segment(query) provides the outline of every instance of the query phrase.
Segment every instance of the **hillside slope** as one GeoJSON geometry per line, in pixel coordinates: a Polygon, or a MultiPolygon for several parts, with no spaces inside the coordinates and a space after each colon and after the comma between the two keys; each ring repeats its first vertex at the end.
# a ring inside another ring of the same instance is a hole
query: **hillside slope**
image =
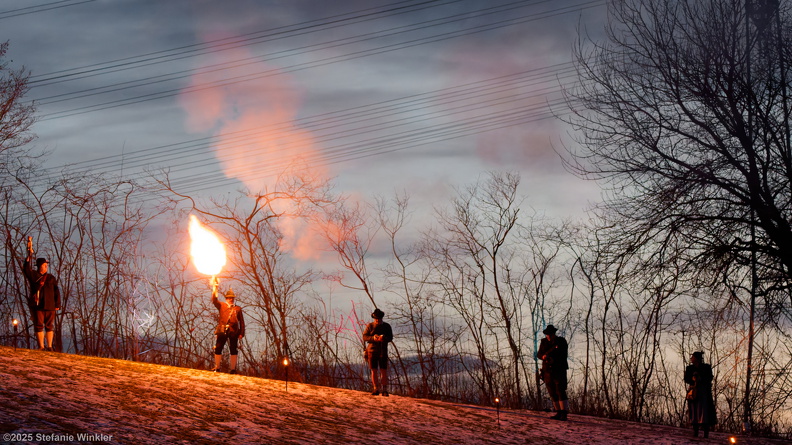
{"type": "MultiPolygon", "coordinates": [[[[384,444],[650,444],[727,443],[726,436],[715,433],[708,441],[691,439],[689,429],[656,426],[571,415],[568,423],[550,420],[547,413],[524,411],[501,411],[499,424],[494,410],[397,396],[375,397],[362,392],[290,383],[286,391],[285,382],[134,362],[0,347],[0,443],[31,442],[149,444],[256,444],[260,443],[315,444],[371,443],[376,437],[384,444]]],[[[780,442],[744,438],[740,443],[767,444],[780,442]]]]}

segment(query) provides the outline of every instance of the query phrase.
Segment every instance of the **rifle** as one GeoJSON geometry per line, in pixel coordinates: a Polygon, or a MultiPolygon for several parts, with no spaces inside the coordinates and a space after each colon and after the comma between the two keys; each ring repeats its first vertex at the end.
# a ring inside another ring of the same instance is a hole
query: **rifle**
{"type": "Polygon", "coordinates": [[[33,247],[32,238],[33,237],[29,236],[27,238],[27,244],[28,262],[32,263],[34,255],[34,251],[33,247]]]}

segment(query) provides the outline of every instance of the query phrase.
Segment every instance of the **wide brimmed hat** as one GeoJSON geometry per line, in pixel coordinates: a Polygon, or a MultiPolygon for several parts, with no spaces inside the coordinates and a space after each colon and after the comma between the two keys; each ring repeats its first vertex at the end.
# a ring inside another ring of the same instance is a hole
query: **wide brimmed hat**
{"type": "Polygon", "coordinates": [[[45,258],[37,258],[36,263],[37,268],[43,264],[48,263],[50,262],[45,258]]]}
{"type": "Polygon", "coordinates": [[[384,312],[377,308],[371,313],[372,318],[377,319],[381,319],[385,316],[384,312]]]}
{"type": "Polygon", "coordinates": [[[235,295],[232,289],[228,289],[230,290],[226,291],[225,296],[226,299],[235,299],[236,296],[235,295]]]}
{"type": "Polygon", "coordinates": [[[557,328],[556,328],[551,324],[550,324],[543,330],[543,334],[547,335],[551,335],[556,333],[557,332],[557,328]]]}

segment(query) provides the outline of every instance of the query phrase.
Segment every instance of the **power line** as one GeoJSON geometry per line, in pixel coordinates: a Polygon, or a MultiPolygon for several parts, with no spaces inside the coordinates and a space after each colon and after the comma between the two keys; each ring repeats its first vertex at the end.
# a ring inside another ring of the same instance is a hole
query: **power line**
{"type": "Polygon", "coordinates": [[[463,0],[430,0],[412,4],[415,0],[407,0],[394,4],[398,6],[385,9],[379,8],[371,8],[345,14],[341,14],[323,18],[245,34],[238,36],[212,40],[205,42],[178,47],[79,67],[66,69],[39,75],[31,76],[30,81],[31,86],[48,85],[78,78],[84,78],[107,72],[119,72],[117,68],[128,69],[171,61],[168,57],[173,57],[177,60],[183,58],[178,56],[184,56],[193,57],[207,53],[227,50],[258,43],[263,39],[274,37],[280,38],[284,35],[298,31],[302,32],[331,29],[339,26],[357,23],[395,12],[402,13],[418,11],[431,7],[442,6],[458,2],[463,0]]]}
{"type": "MultiPolygon", "coordinates": [[[[180,142],[135,151],[129,154],[104,157],[71,165],[91,172],[102,171],[109,173],[131,171],[138,175],[154,161],[171,164],[177,173],[186,175],[173,182],[197,190],[233,182],[237,179],[198,178],[198,171],[217,164],[215,157],[222,161],[229,151],[244,146],[250,139],[273,133],[295,125],[306,131],[317,134],[317,143],[325,144],[325,148],[316,152],[310,162],[330,165],[430,144],[550,118],[547,105],[562,103],[557,101],[539,106],[524,105],[496,113],[486,111],[493,105],[506,106],[502,102],[497,104],[487,94],[496,95],[503,91],[531,82],[548,82],[553,77],[557,80],[570,76],[574,69],[570,62],[548,67],[509,75],[379,103],[332,112],[255,129],[180,142]],[[474,103],[464,110],[468,113],[480,113],[477,118],[460,119],[455,122],[429,129],[421,126],[397,132],[398,127],[417,124],[416,120],[405,115],[423,113],[424,123],[434,119],[448,119],[452,114],[433,113],[429,109],[432,103],[447,105],[463,98],[474,103]],[[217,149],[208,160],[185,160],[185,157],[205,156],[211,147],[217,149]],[[375,119],[388,119],[376,125],[367,123],[375,119]],[[374,135],[364,140],[359,136],[369,134],[374,135]]],[[[443,33],[339,56],[350,58],[337,60],[322,59],[309,66],[294,65],[286,69],[298,70],[386,52],[433,41],[439,37],[452,38],[512,25],[517,18],[525,22],[560,14],[578,11],[603,4],[602,0],[585,2],[572,6],[498,21],[460,32],[443,33]]],[[[285,164],[270,163],[256,172],[272,175],[285,164]]],[[[400,29],[415,29],[416,24],[378,32],[394,32],[400,29]]],[[[544,89],[548,98],[561,90],[544,89]]],[[[232,78],[224,80],[224,85],[244,81],[232,78]]],[[[242,154],[255,152],[256,148],[250,148],[242,154]]],[[[517,102],[529,97],[511,98],[517,102]]],[[[360,42],[371,40],[358,37],[360,42]]]]}
{"type": "Polygon", "coordinates": [[[77,1],[71,0],[62,0],[38,5],[14,9],[0,12],[0,20],[14,17],[57,9],[97,1],[95,0],[81,0],[77,1]]]}
{"type": "MultiPolygon", "coordinates": [[[[210,146],[220,140],[252,138],[267,134],[275,134],[293,127],[297,127],[313,133],[331,128],[336,128],[396,115],[400,113],[416,113],[423,107],[444,105],[465,99],[471,100],[475,99],[476,106],[467,110],[483,109],[488,101],[487,96],[534,83],[555,80],[560,76],[568,76],[573,70],[571,63],[562,63],[553,66],[531,70],[434,91],[328,113],[231,133],[227,133],[205,138],[158,146],[135,151],[130,154],[106,156],[74,164],[70,166],[89,169],[118,169],[123,164],[127,168],[135,168],[159,159],[168,160],[178,159],[210,146]]],[[[359,126],[352,129],[356,134],[362,134],[366,130],[359,126]]]]}
{"type": "MultiPolygon", "coordinates": [[[[47,120],[56,119],[126,106],[174,96],[178,94],[192,93],[264,78],[283,73],[291,73],[303,70],[374,55],[378,55],[393,51],[482,32],[545,18],[570,12],[601,5],[602,0],[595,0],[568,7],[558,8],[549,12],[512,18],[485,25],[481,25],[465,31],[452,31],[424,38],[415,39],[379,47],[297,64],[287,67],[247,75],[228,78],[209,84],[205,84],[185,89],[177,88],[110,101],[92,105],[84,106],[42,115],[40,120],[47,120]]],[[[135,86],[147,86],[157,82],[153,82],[135,86]]]]}

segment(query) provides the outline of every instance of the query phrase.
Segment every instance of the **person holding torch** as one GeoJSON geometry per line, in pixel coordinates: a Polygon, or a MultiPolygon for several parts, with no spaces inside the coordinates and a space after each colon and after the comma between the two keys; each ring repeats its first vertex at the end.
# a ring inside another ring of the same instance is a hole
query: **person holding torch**
{"type": "Polygon", "coordinates": [[[22,272],[29,284],[30,292],[28,299],[28,304],[38,344],[40,350],[53,351],[54,329],[55,316],[61,305],[61,298],[57,280],[52,274],[48,273],[49,267],[49,261],[45,258],[36,258],[34,271],[32,264],[34,251],[32,244],[32,238],[28,236],[27,245],[27,258],[22,263],[22,272]]]}
{"type": "Polygon", "coordinates": [[[216,339],[214,350],[214,357],[215,365],[212,371],[217,372],[221,368],[223,348],[228,341],[230,350],[230,373],[235,375],[238,355],[238,342],[244,336],[245,326],[242,309],[235,305],[235,294],[230,288],[225,294],[225,302],[220,302],[218,298],[218,283],[217,276],[221,271],[226,262],[226,252],[224,246],[216,234],[202,225],[195,215],[190,215],[189,232],[191,240],[190,251],[194,263],[198,271],[211,276],[210,283],[212,290],[212,302],[219,312],[218,325],[215,331],[216,339]]]}
{"type": "Polygon", "coordinates": [[[235,305],[235,295],[232,289],[227,290],[225,294],[225,302],[220,302],[218,298],[217,280],[213,278],[212,302],[219,312],[218,325],[215,332],[216,336],[216,342],[214,350],[215,367],[211,371],[218,372],[221,366],[222,358],[222,352],[227,341],[229,345],[230,355],[230,374],[236,374],[236,370],[238,355],[238,342],[244,336],[245,326],[243,315],[241,307],[235,305]]]}

